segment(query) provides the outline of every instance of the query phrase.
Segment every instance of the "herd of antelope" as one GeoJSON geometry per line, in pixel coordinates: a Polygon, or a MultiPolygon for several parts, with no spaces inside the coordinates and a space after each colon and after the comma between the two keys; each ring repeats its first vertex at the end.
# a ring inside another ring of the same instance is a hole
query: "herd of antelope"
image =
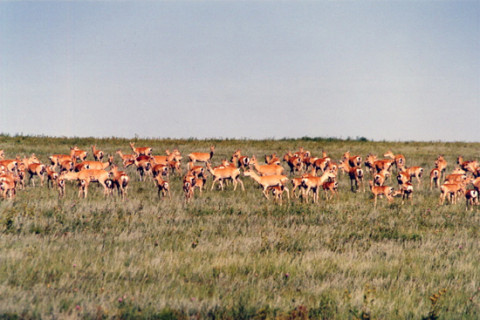
{"type": "MultiPolygon", "coordinates": [[[[301,198],[308,202],[311,193],[314,204],[318,201],[323,189],[327,201],[338,198],[339,174],[344,174],[349,178],[351,191],[356,192],[360,191],[365,192],[365,179],[369,176],[368,184],[376,207],[378,197],[383,196],[391,203],[396,196],[402,197],[402,204],[407,200],[413,201],[414,189],[421,188],[424,168],[416,166],[408,167],[405,156],[387,151],[380,160],[376,155],[368,154],[363,162],[361,156],[345,152],[339,162],[335,162],[323,151],[321,157],[315,157],[308,151],[301,148],[295,152],[287,152],[281,159],[275,154],[265,156],[265,163],[261,163],[255,156],[242,155],[240,150],[235,151],[230,160],[223,160],[220,165],[213,167],[212,161],[216,147],[211,147],[209,152],[193,152],[188,155],[187,173],[183,176],[181,162],[183,158],[177,149],[172,151],[166,150],[165,155],[153,155],[152,147],[137,147],[130,142],[131,154],[125,154],[120,150],[116,151],[125,170],[131,166],[135,167],[140,181],[153,180],[159,196],[170,197],[170,185],[167,180],[170,174],[181,175],[186,204],[195,196],[196,191],[201,194],[207,186],[207,176],[212,175],[211,190],[219,187],[223,190],[227,184],[233,183],[233,190],[237,189],[238,183],[245,190],[241,176],[250,177],[261,187],[264,196],[268,199],[271,194],[275,202],[282,204],[284,192],[288,198],[301,198]],[[394,173],[396,177],[397,187],[386,185],[394,173]],[[282,162],[287,164],[290,173],[285,172],[282,162]]],[[[14,198],[18,189],[24,189],[27,183],[35,187],[35,176],[43,187],[46,176],[48,188],[56,188],[60,198],[65,197],[66,180],[77,184],[79,197],[87,198],[89,185],[93,182],[101,184],[105,196],[113,196],[115,189],[122,200],[126,199],[130,176],[115,164],[114,156],[107,155],[93,144],[92,149],[93,160],[87,160],[88,152],[72,146],[69,154],[54,154],[49,157],[49,164],[44,164],[33,154],[29,157],[6,159],[4,151],[0,149],[0,191],[3,199],[14,198]]],[[[437,187],[440,191],[439,204],[443,205],[446,199],[449,203],[456,204],[459,198],[465,198],[467,209],[479,204],[480,176],[480,167],[477,161],[464,161],[460,155],[457,159],[457,166],[450,174],[446,174],[447,162],[441,154],[434,162],[434,166],[430,173],[430,190],[437,187]]]]}

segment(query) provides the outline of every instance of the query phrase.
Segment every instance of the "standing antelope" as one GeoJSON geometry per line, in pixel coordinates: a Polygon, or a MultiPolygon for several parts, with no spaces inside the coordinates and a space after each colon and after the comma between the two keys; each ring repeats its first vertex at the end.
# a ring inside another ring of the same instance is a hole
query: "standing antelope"
{"type": "Polygon", "coordinates": [[[164,195],[162,196],[164,197],[168,195],[168,196],[171,200],[170,187],[169,182],[164,180],[163,180],[161,176],[156,176],[154,179],[157,187],[158,189],[158,196],[160,199],[160,194],[164,195]]]}
{"type": "Polygon", "coordinates": [[[242,150],[238,149],[233,153],[231,160],[232,162],[236,164],[236,166],[241,168],[244,170],[246,170],[250,164],[250,158],[247,156],[243,156],[241,155],[241,151],[242,150]]]}
{"type": "Polygon", "coordinates": [[[235,191],[237,187],[237,183],[240,183],[243,191],[245,190],[243,183],[240,179],[240,170],[235,167],[219,167],[212,169],[212,168],[209,162],[207,162],[207,168],[214,178],[211,189],[212,191],[217,181],[219,182],[222,190],[224,190],[223,181],[226,180],[233,180],[234,190],[235,191]]]}
{"type": "Polygon", "coordinates": [[[339,169],[343,169],[349,176],[351,185],[351,189],[354,193],[355,192],[359,189],[360,185],[362,186],[363,192],[365,192],[365,187],[363,181],[364,173],[363,175],[363,170],[358,166],[350,166],[350,162],[345,160],[343,160],[338,167],[339,169]],[[354,187],[354,181],[355,183],[355,190],[354,187]]]}
{"type": "Polygon", "coordinates": [[[284,171],[284,168],[280,165],[276,164],[272,164],[258,165],[257,159],[256,159],[255,155],[251,157],[250,165],[254,167],[261,176],[274,175],[282,175],[284,171]]]}
{"type": "Polygon", "coordinates": [[[319,177],[307,174],[302,176],[302,184],[304,188],[303,192],[303,196],[305,199],[305,201],[308,201],[308,196],[311,189],[314,193],[313,197],[313,201],[315,204],[318,200],[318,197],[320,190],[325,182],[326,182],[330,179],[332,180],[336,178],[336,174],[331,171],[326,171],[319,177]]]}
{"type": "MultiPolygon", "coordinates": [[[[255,180],[263,189],[263,194],[268,200],[268,196],[267,189],[270,187],[283,185],[284,186],[286,185],[289,179],[284,175],[277,175],[261,176],[257,175],[254,171],[250,170],[248,170],[244,172],[244,176],[248,176],[255,180]]],[[[290,198],[289,193],[289,191],[286,187],[284,188],[287,192],[288,198],[290,198]]]]}
{"type": "Polygon", "coordinates": [[[135,154],[138,157],[143,155],[147,156],[151,156],[152,154],[153,149],[150,147],[135,147],[133,143],[131,141],[130,146],[132,150],[135,154]]]}
{"type": "Polygon", "coordinates": [[[96,145],[91,145],[93,156],[96,161],[102,161],[104,156],[104,155],[103,151],[96,149],[96,145]]]}
{"type": "Polygon", "coordinates": [[[369,183],[371,191],[374,196],[374,207],[376,208],[377,201],[377,197],[380,195],[385,195],[386,199],[387,197],[388,202],[392,202],[393,200],[393,196],[395,191],[393,187],[385,186],[375,186],[372,180],[370,180],[369,183]]]}
{"type": "Polygon", "coordinates": [[[118,166],[114,165],[113,164],[109,172],[109,174],[113,182],[113,186],[117,188],[119,194],[122,198],[122,200],[125,200],[127,193],[128,186],[130,179],[128,175],[127,175],[125,171],[120,171],[118,170],[118,166]]]}
{"type": "Polygon", "coordinates": [[[76,146],[70,148],[70,157],[74,158],[77,160],[85,161],[86,157],[87,159],[88,153],[85,151],[80,149],[76,146]]]}
{"type": "Polygon", "coordinates": [[[362,162],[362,160],[361,156],[357,155],[353,156],[350,155],[350,151],[348,151],[343,154],[342,160],[348,160],[349,165],[352,167],[360,167],[362,162]]]}
{"type": "Polygon", "coordinates": [[[397,169],[397,171],[405,167],[406,163],[406,160],[404,155],[400,154],[395,155],[391,150],[388,150],[384,155],[384,157],[386,157],[390,158],[394,160],[394,163],[397,169]]]}
{"type": "Polygon", "coordinates": [[[211,146],[210,148],[210,152],[209,153],[195,152],[189,154],[188,156],[191,162],[193,162],[195,165],[195,162],[206,162],[204,163],[210,162],[214,154],[215,148],[215,146],[211,146]]]}

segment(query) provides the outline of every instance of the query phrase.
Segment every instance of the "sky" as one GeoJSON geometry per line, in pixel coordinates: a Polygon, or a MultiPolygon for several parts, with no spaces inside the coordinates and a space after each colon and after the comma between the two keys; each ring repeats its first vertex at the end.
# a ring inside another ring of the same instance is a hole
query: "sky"
{"type": "Polygon", "coordinates": [[[0,133],[11,134],[90,137],[199,138],[226,138],[253,139],[314,137],[357,138],[393,141],[480,141],[480,1],[319,1],[0,1],[0,133]]]}

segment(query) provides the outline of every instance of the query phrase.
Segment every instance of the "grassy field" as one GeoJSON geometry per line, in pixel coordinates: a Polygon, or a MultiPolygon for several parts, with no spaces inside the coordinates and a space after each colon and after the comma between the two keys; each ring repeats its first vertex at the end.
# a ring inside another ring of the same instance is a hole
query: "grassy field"
{"type": "MultiPolygon", "coordinates": [[[[430,191],[428,177],[423,178],[424,186],[415,192],[413,203],[402,206],[398,197],[391,205],[381,198],[375,210],[370,192],[351,193],[347,176],[340,176],[340,200],[312,204],[294,200],[280,206],[263,198],[261,191],[250,178],[242,177],[247,191],[233,191],[231,185],[224,191],[209,191],[212,179],[208,179],[208,190],[188,204],[184,204],[180,176],[171,176],[172,200],[159,199],[152,181],[140,182],[133,169],[129,169],[131,183],[127,202],[122,202],[118,197],[105,199],[100,188],[92,186],[88,199],[77,199],[77,187],[68,184],[66,197],[60,200],[56,191],[45,187],[27,187],[12,201],[0,200],[0,318],[71,319],[81,318],[164,319],[212,318],[247,319],[297,319],[313,318],[336,319],[478,319],[480,315],[480,221],[478,209],[466,212],[463,199],[458,205],[438,206],[439,190],[430,191]]],[[[335,160],[348,150],[363,157],[369,153],[381,155],[389,149],[406,156],[408,165],[424,166],[427,177],[438,154],[444,154],[451,171],[458,154],[467,159],[479,159],[480,144],[462,143],[373,142],[352,140],[312,139],[261,141],[239,140],[136,140],[136,146],[153,146],[155,154],[163,154],[166,149],[178,148],[184,157],[191,151],[207,151],[213,143],[216,147],[213,163],[218,163],[239,148],[245,154],[260,157],[275,152],[280,155],[301,146],[319,156],[324,149],[335,160]]],[[[0,147],[10,157],[35,153],[43,163],[52,153],[67,153],[72,145],[89,150],[92,144],[112,155],[118,148],[129,152],[128,140],[6,136],[0,137],[0,147]]]]}

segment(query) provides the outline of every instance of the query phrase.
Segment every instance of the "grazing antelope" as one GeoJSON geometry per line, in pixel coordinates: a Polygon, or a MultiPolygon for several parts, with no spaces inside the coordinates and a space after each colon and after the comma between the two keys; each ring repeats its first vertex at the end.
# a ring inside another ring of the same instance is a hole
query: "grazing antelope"
{"type": "Polygon", "coordinates": [[[218,183],[219,181],[222,191],[224,190],[223,181],[226,180],[232,180],[234,187],[235,192],[238,183],[240,183],[243,191],[245,190],[243,183],[240,179],[240,170],[235,167],[222,167],[212,168],[209,162],[207,162],[207,170],[211,173],[213,177],[213,181],[211,189],[212,191],[217,181],[218,183]]]}
{"type": "Polygon", "coordinates": [[[254,154],[251,159],[250,163],[261,176],[276,175],[282,175],[284,171],[284,168],[280,165],[274,164],[258,165],[257,159],[256,158],[254,154]]]}
{"type": "MultiPolygon", "coordinates": [[[[270,187],[283,185],[284,186],[286,185],[289,179],[284,175],[277,175],[261,176],[257,175],[254,171],[250,170],[248,170],[244,172],[244,176],[248,176],[255,180],[263,189],[263,193],[266,198],[268,199],[268,194],[267,189],[270,187]]],[[[289,189],[285,187],[284,189],[287,191],[288,198],[290,198],[289,193],[289,189]]]]}
{"type": "Polygon", "coordinates": [[[384,155],[384,157],[387,157],[393,159],[396,167],[397,171],[405,167],[406,165],[406,160],[404,155],[400,154],[395,155],[391,150],[388,150],[384,155]]]}
{"type": "Polygon", "coordinates": [[[74,158],[77,160],[85,161],[86,157],[87,159],[88,153],[85,151],[80,149],[76,146],[70,148],[70,157],[74,158]]]}
{"type": "Polygon", "coordinates": [[[303,194],[305,201],[308,201],[308,196],[311,189],[314,193],[313,197],[313,201],[315,204],[318,200],[319,189],[322,188],[323,184],[330,179],[332,180],[336,178],[336,174],[331,171],[326,171],[319,177],[311,175],[302,175],[303,194]]]}
{"type": "Polygon", "coordinates": [[[213,146],[210,147],[210,151],[209,153],[195,152],[189,154],[188,156],[191,162],[192,162],[195,164],[197,162],[202,162],[209,163],[214,155],[215,147],[213,146]]]}
{"type": "MultiPolygon", "coordinates": [[[[339,169],[343,169],[345,173],[349,175],[351,185],[351,189],[354,193],[355,192],[359,189],[360,185],[362,186],[363,192],[365,192],[365,187],[363,181],[364,174],[362,169],[358,166],[351,166],[349,161],[343,160],[338,167],[339,169]],[[355,189],[354,186],[354,181],[355,183],[355,189]]],[[[359,162],[355,162],[353,163],[357,163],[359,162]]]]}
{"type": "Polygon", "coordinates": [[[125,171],[120,171],[118,170],[118,166],[114,165],[113,164],[109,172],[109,176],[110,176],[113,183],[114,187],[116,187],[119,194],[122,198],[122,200],[125,200],[127,193],[128,186],[130,179],[128,175],[127,175],[125,171]]]}
{"type": "Polygon", "coordinates": [[[352,156],[350,155],[350,151],[348,151],[344,153],[342,157],[343,162],[345,162],[345,160],[348,160],[348,164],[352,167],[360,167],[362,162],[362,157],[358,155],[352,156]]]}
{"type": "Polygon", "coordinates": [[[395,191],[393,187],[385,186],[375,186],[372,180],[370,180],[369,183],[371,191],[374,196],[374,207],[376,208],[377,201],[377,197],[383,195],[387,198],[388,202],[392,202],[393,200],[393,196],[395,191]]]}
{"type": "Polygon", "coordinates": [[[478,196],[479,198],[479,192],[475,189],[470,189],[465,192],[466,204],[466,211],[470,207],[471,210],[473,210],[473,206],[476,205],[480,204],[479,203],[478,196]]]}
{"type": "Polygon", "coordinates": [[[233,153],[231,160],[231,162],[235,163],[236,166],[241,168],[244,170],[245,170],[249,167],[250,163],[250,158],[247,156],[243,156],[241,155],[241,151],[242,150],[238,149],[233,153]]]}
{"type": "Polygon", "coordinates": [[[91,145],[93,156],[96,162],[97,161],[102,161],[104,156],[104,152],[96,148],[96,145],[91,145]]]}
{"type": "Polygon", "coordinates": [[[130,143],[129,143],[132,150],[136,156],[137,157],[144,155],[147,156],[151,156],[152,154],[153,149],[150,147],[135,147],[133,142],[132,142],[130,143]]]}
{"type": "Polygon", "coordinates": [[[169,198],[171,198],[169,182],[162,179],[161,176],[156,176],[154,179],[157,187],[158,189],[158,196],[160,199],[160,193],[164,197],[168,195],[169,198]]]}

